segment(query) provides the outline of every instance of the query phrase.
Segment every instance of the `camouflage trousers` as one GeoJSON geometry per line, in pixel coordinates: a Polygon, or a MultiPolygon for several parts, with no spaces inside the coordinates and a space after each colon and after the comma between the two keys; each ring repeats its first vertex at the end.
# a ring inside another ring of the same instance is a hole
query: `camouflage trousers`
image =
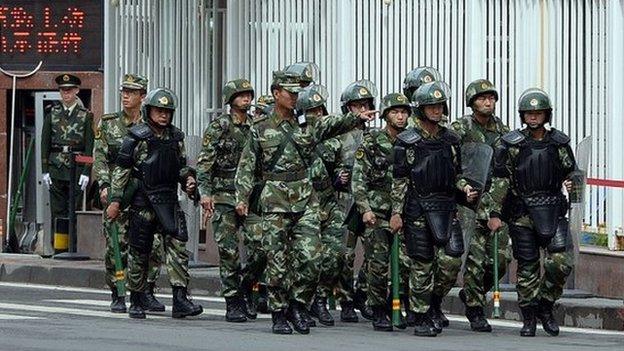
{"type": "Polygon", "coordinates": [[[258,261],[262,259],[262,252],[259,248],[259,241],[261,238],[261,229],[257,225],[259,221],[252,218],[247,221],[236,214],[234,207],[217,203],[212,221],[212,227],[219,254],[219,264],[221,283],[221,294],[225,297],[241,296],[244,292],[240,290],[245,279],[245,285],[252,284],[259,279],[262,269],[254,266],[258,261]],[[241,232],[243,240],[247,253],[247,265],[243,271],[239,249],[240,240],[239,237],[239,231],[241,232]],[[254,222],[256,223],[255,232],[250,232],[248,222],[252,227],[254,222]],[[253,277],[244,277],[244,274],[251,274],[253,277]]]}
{"type": "MultiPolygon", "coordinates": [[[[189,270],[188,266],[189,254],[186,249],[186,241],[183,241],[171,235],[162,235],[165,264],[171,286],[187,287],[189,282],[189,270]]],[[[148,286],[149,262],[150,254],[144,252],[144,249],[132,244],[133,240],[131,236],[136,234],[129,229],[129,240],[127,285],[129,290],[134,291],[145,291],[148,286]]],[[[159,231],[160,223],[154,212],[151,208],[131,208],[129,214],[129,228],[139,227],[142,231],[155,233],[159,231]]],[[[146,246],[152,247],[153,242],[146,242],[146,246]]],[[[153,240],[155,236],[147,236],[147,240],[153,240]]]]}
{"type": "MultiPolygon", "coordinates": [[[[539,259],[533,261],[529,261],[518,259],[517,278],[517,282],[516,286],[519,305],[523,307],[537,304],[540,299],[544,299],[553,302],[560,298],[565,284],[569,275],[572,271],[574,264],[574,259],[573,248],[571,241],[565,251],[553,253],[546,248],[542,249],[543,273],[541,273],[541,269],[542,264],[539,259]]],[[[514,238],[514,226],[521,223],[515,223],[509,227],[512,240],[512,245],[515,245],[514,238]]]]}
{"type": "Polygon", "coordinates": [[[322,247],[319,230],[320,224],[318,214],[319,206],[317,201],[311,200],[305,212],[291,213],[262,213],[263,246],[267,256],[267,265],[265,271],[270,311],[279,311],[287,308],[289,301],[295,300],[309,306],[317,286],[320,273],[320,265],[322,258],[322,247]]]}
{"type": "Polygon", "coordinates": [[[364,261],[361,266],[357,277],[357,281],[354,282],[354,265],[358,238],[363,241],[363,233],[355,233],[350,231],[346,231],[346,236],[343,231],[344,238],[342,244],[344,251],[340,264],[338,281],[335,288],[336,299],[342,303],[349,302],[353,302],[356,289],[366,295],[368,290],[368,284],[366,279],[367,273],[367,268],[366,257],[364,257],[364,261]]]}
{"type": "MultiPolygon", "coordinates": [[[[428,261],[413,257],[410,257],[410,308],[417,313],[426,313],[430,305],[431,296],[436,295],[442,297],[446,296],[455,283],[462,264],[461,257],[455,257],[447,255],[444,247],[434,247],[434,260],[428,261]]],[[[428,226],[424,217],[421,217],[414,221],[414,225],[418,228],[424,229],[428,226]]]]}
{"type": "MultiPolygon", "coordinates": [[[[105,270],[105,280],[110,289],[116,289],[115,258],[112,240],[112,222],[106,217],[106,213],[104,210],[102,219],[103,221],[103,231],[106,241],[106,247],[104,256],[105,270]]],[[[163,263],[164,255],[164,251],[162,235],[156,234],[153,241],[152,251],[149,256],[147,282],[151,284],[156,282],[160,275],[160,270],[163,263]]],[[[118,229],[118,236],[122,265],[125,277],[127,275],[128,247],[127,231],[128,227],[128,211],[126,210],[121,212],[116,221],[118,229]]]]}
{"type": "Polygon", "coordinates": [[[316,291],[316,296],[326,298],[333,294],[333,288],[337,285],[341,270],[341,264],[345,255],[345,249],[343,241],[344,233],[343,224],[344,220],[344,216],[342,211],[336,202],[332,200],[325,201],[320,212],[321,221],[320,230],[322,249],[322,255],[320,267],[320,277],[318,287],[316,291]]]}
{"type": "Polygon", "coordinates": [[[267,263],[267,256],[262,243],[263,234],[262,227],[262,218],[260,215],[250,212],[246,218],[244,224],[245,227],[243,240],[246,256],[246,261],[243,266],[242,281],[243,290],[250,291],[255,283],[264,282],[264,274],[267,263]]]}
{"type": "MultiPolygon", "coordinates": [[[[466,297],[466,305],[473,307],[485,307],[486,303],[486,293],[490,291],[494,284],[494,272],[493,274],[494,265],[493,254],[495,234],[488,229],[487,222],[482,220],[476,220],[473,227],[464,226],[464,235],[470,237],[468,252],[464,266],[463,278],[464,280],[464,290],[466,297]]],[[[498,232],[498,275],[499,279],[503,277],[506,272],[507,267],[511,259],[511,254],[509,244],[509,233],[508,226],[504,225],[498,232]]]]}
{"type": "MultiPolygon", "coordinates": [[[[367,305],[374,306],[385,305],[388,297],[388,284],[390,280],[392,243],[394,235],[390,230],[388,221],[381,218],[377,213],[377,223],[375,227],[367,227],[364,236],[364,248],[366,267],[366,280],[368,284],[367,299],[367,305]]],[[[401,232],[399,235],[400,245],[399,252],[399,258],[400,282],[401,288],[409,282],[410,259],[406,254],[401,232]]]]}

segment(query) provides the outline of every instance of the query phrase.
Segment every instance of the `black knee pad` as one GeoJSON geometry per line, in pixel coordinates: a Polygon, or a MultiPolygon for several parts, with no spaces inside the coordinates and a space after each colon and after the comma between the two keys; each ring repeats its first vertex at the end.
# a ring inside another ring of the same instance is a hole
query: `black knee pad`
{"type": "Polygon", "coordinates": [[[554,235],[547,246],[547,250],[551,253],[556,253],[565,251],[573,245],[571,236],[569,230],[569,223],[567,218],[560,218],[555,235],[554,235]]]}
{"type": "Polygon", "coordinates": [[[154,236],[154,224],[147,220],[136,211],[131,210],[129,214],[129,224],[128,229],[129,245],[141,254],[146,254],[151,253],[154,236]]]}
{"type": "Polygon", "coordinates": [[[451,230],[449,240],[445,247],[445,253],[452,257],[460,257],[464,252],[464,245],[462,228],[458,219],[454,218],[451,225],[451,230]]]}
{"type": "Polygon", "coordinates": [[[432,235],[428,229],[429,228],[416,228],[412,222],[413,221],[406,221],[404,229],[405,242],[407,255],[413,258],[426,261],[431,261],[434,257],[434,247],[432,235]]]}
{"type": "Polygon", "coordinates": [[[513,256],[518,260],[529,261],[534,261],[539,259],[539,247],[537,237],[531,228],[524,227],[522,226],[510,225],[510,234],[512,241],[513,256]]]}

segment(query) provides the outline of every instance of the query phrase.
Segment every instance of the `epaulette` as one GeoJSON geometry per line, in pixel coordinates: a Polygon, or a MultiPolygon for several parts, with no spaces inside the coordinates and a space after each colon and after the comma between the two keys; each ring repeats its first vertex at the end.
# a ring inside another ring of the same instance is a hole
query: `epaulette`
{"type": "Polygon", "coordinates": [[[422,136],[418,133],[416,129],[412,127],[404,131],[397,135],[397,139],[398,139],[407,144],[413,144],[417,142],[422,139],[422,136]]]}
{"type": "Polygon", "coordinates": [[[521,131],[517,129],[505,134],[502,138],[502,140],[508,144],[512,145],[516,145],[523,141],[525,138],[524,134],[520,132],[521,131]]]}
{"type": "Polygon", "coordinates": [[[108,113],[110,114],[106,114],[102,115],[101,120],[109,120],[117,118],[120,116],[119,113],[108,113]]]}
{"type": "Polygon", "coordinates": [[[174,126],[171,126],[172,129],[171,134],[172,139],[177,140],[175,141],[180,141],[184,140],[185,136],[185,133],[181,130],[178,128],[174,126]]]}

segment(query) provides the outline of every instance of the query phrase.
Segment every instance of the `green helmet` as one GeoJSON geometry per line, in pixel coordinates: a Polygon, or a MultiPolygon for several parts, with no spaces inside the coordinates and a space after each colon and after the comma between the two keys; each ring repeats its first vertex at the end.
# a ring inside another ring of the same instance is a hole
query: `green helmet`
{"type": "Polygon", "coordinates": [[[298,76],[302,86],[306,86],[314,82],[318,81],[320,73],[319,72],[319,67],[315,63],[311,62],[297,62],[290,65],[285,68],[284,72],[298,76]]]}
{"type": "Polygon", "coordinates": [[[465,94],[466,102],[466,106],[469,107],[471,106],[473,101],[481,94],[490,93],[494,95],[498,102],[499,96],[496,88],[488,79],[477,79],[469,84],[466,89],[465,94]]]}
{"type": "Polygon", "coordinates": [[[296,109],[298,115],[304,114],[311,109],[319,107],[323,107],[324,111],[324,115],[327,115],[326,102],[329,95],[327,90],[325,86],[319,85],[310,85],[302,90],[299,94],[296,103],[296,109]]]}
{"type": "Polygon", "coordinates": [[[448,107],[448,101],[450,98],[450,88],[445,82],[439,81],[433,81],[435,82],[426,83],[420,86],[412,95],[412,101],[415,108],[414,111],[419,118],[425,117],[421,110],[421,106],[432,105],[443,103],[444,105],[444,115],[448,116],[449,112],[448,107]]]}
{"type": "Polygon", "coordinates": [[[253,106],[262,113],[260,114],[269,114],[271,109],[275,102],[274,96],[270,95],[262,95],[256,99],[256,104],[253,106]]]}
{"type": "Polygon", "coordinates": [[[359,80],[352,83],[344,90],[341,96],[341,108],[343,115],[349,112],[348,104],[352,102],[365,99],[369,100],[371,110],[375,110],[375,97],[377,94],[377,89],[373,82],[363,79],[364,80],[359,80]]]}
{"type": "Polygon", "coordinates": [[[435,81],[439,81],[442,80],[442,76],[436,68],[427,66],[421,66],[414,69],[407,74],[403,82],[403,94],[409,98],[413,97],[413,92],[415,91],[423,84],[435,81]]]}
{"type": "Polygon", "coordinates": [[[404,107],[408,109],[408,112],[411,108],[411,106],[408,98],[404,95],[400,93],[390,93],[383,97],[380,106],[381,118],[384,119],[389,109],[397,107],[404,107]]]}
{"type": "Polygon", "coordinates": [[[533,111],[546,110],[547,114],[546,123],[549,123],[551,118],[552,112],[552,106],[550,98],[546,92],[538,88],[529,88],[522,93],[519,99],[518,104],[518,109],[522,122],[524,122],[524,112],[533,111]]]}
{"type": "Polygon", "coordinates": [[[223,105],[231,104],[232,100],[234,99],[236,95],[245,92],[251,92],[253,100],[254,90],[250,82],[246,79],[237,79],[227,82],[223,88],[222,97],[223,95],[223,105]]]}
{"type": "Polygon", "coordinates": [[[149,121],[149,107],[158,107],[171,110],[171,119],[173,119],[173,114],[177,107],[178,102],[177,97],[174,92],[167,88],[156,88],[149,91],[144,99],[142,108],[143,116],[144,121],[149,121]]]}

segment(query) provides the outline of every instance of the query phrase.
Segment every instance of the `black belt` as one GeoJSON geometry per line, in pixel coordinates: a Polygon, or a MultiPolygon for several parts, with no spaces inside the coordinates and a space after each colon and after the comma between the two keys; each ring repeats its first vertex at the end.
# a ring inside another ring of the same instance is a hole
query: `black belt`
{"type": "MultiPolygon", "coordinates": [[[[49,150],[51,151],[49,152],[64,152],[64,147],[66,146],[51,146],[49,150]]],[[[67,145],[69,153],[70,152],[82,152],[85,150],[81,148],[79,149],[74,149],[69,145],[67,145]]]]}
{"type": "Polygon", "coordinates": [[[332,186],[332,184],[331,180],[327,179],[323,181],[317,181],[313,182],[313,186],[315,190],[323,190],[328,188],[332,186]]]}
{"type": "Polygon", "coordinates": [[[309,176],[307,170],[300,170],[302,171],[292,172],[269,173],[267,172],[263,173],[262,179],[266,181],[284,181],[288,182],[293,181],[297,181],[305,179],[309,176]]]}

